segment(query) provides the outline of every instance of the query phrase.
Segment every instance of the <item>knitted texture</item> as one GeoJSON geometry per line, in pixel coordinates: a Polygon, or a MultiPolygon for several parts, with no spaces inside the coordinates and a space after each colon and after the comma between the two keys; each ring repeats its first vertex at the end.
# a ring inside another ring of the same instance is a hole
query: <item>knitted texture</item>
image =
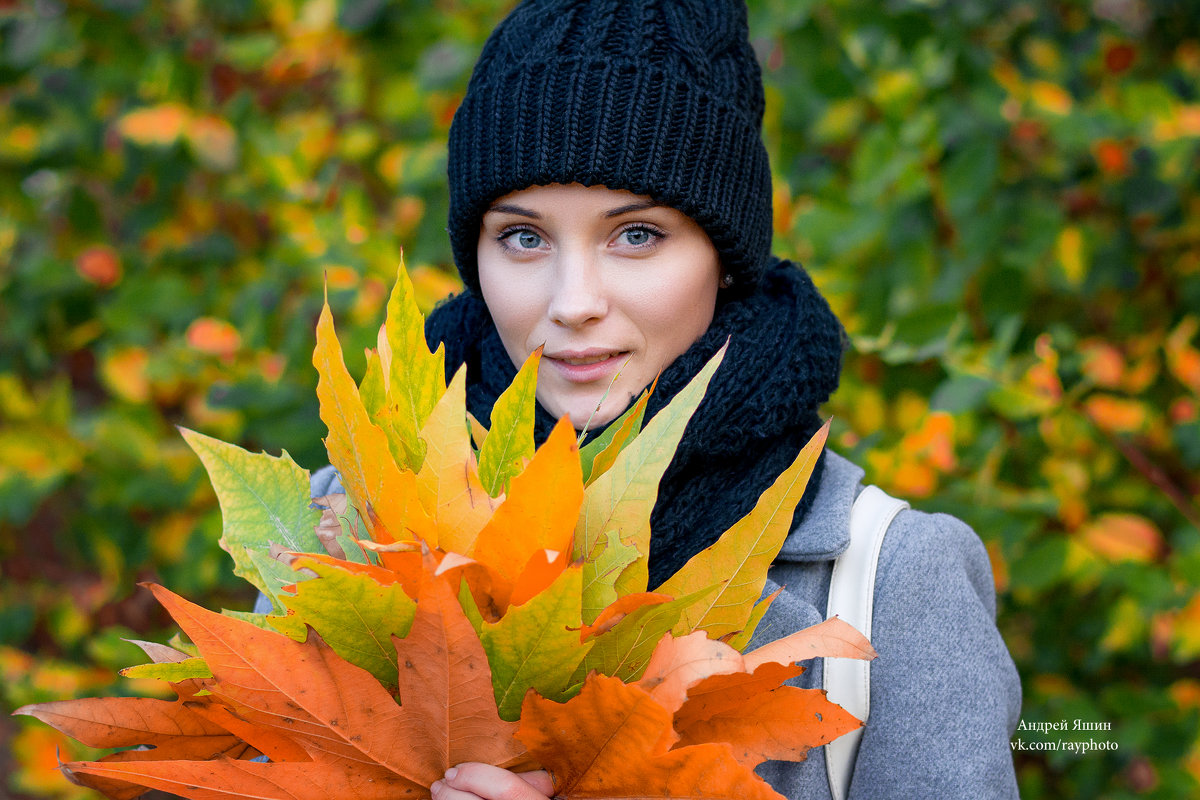
{"type": "MultiPolygon", "coordinates": [[[[720,304],[708,332],[664,370],[646,410],[649,417],[660,411],[688,382],[728,339],[729,351],[712,379],[704,400],[690,422],[662,482],[651,520],[650,587],[656,587],[752,508],[762,492],[773,483],[821,424],[818,408],[838,386],[843,342],[842,328],[806,273],[790,262],[775,262],[766,272],[757,293],[720,304]]],[[[468,409],[487,426],[494,401],[516,375],[483,302],[466,292],[437,307],[427,319],[426,336],[431,347],[444,342],[448,376],[466,363],[468,409]]],[[[556,419],[538,405],[535,432],[538,443],[547,437],[556,419]]],[[[812,501],[808,491],[793,516],[797,525],[812,501]]],[[[819,485],[822,459],[809,485],[819,485]]]]}
{"type": "Polygon", "coordinates": [[[578,183],[627,190],[687,214],[707,232],[737,293],[749,294],[768,264],[772,227],[772,194],[768,158],[760,136],[764,102],[760,68],[749,41],[743,0],[527,0],[502,21],[487,40],[450,130],[448,160],[450,237],[458,270],[469,289],[480,291],[476,253],[482,215],[497,197],[535,185],[578,183]]]}

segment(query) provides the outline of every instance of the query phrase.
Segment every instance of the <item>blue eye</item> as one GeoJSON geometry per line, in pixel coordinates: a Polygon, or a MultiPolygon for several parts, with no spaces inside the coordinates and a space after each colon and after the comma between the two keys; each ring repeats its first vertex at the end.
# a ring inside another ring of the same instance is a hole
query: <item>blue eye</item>
{"type": "Polygon", "coordinates": [[[666,234],[659,230],[645,225],[630,226],[621,232],[618,239],[622,243],[635,248],[645,248],[654,247],[666,234]]]}
{"type": "Polygon", "coordinates": [[[498,238],[505,247],[515,250],[532,250],[540,248],[543,244],[543,240],[540,235],[529,229],[517,228],[502,232],[498,238]]]}
{"type": "Polygon", "coordinates": [[[648,230],[641,228],[635,228],[626,231],[623,233],[627,243],[637,246],[647,244],[650,240],[651,234],[648,230]]]}

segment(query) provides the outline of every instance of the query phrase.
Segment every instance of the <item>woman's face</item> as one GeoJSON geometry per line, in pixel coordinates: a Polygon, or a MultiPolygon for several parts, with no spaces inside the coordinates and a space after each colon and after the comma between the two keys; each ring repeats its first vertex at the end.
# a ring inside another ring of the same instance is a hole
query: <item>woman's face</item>
{"type": "Polygon", "coordinates": [[[582,428],[594,411],[592,428],[618,417],[630,400],[705,332],[713,317],[720,276],[719,256],[705,232],[685,214],[626,191],[572,184],[531,187],[497,199],[483,217],[478,245],[479,275],[483,296],[509,357],[519,367],[535,348],[544,344],[536,395],[543,408],[557,417],[569,414],[575,427],[582,428]]]}

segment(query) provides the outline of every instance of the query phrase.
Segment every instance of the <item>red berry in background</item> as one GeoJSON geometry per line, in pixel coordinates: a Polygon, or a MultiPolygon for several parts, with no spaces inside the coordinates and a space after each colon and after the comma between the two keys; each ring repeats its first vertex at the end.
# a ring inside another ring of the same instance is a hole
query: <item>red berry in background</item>
{"type": "Polygon", "coordinates": [[[116,284],[121,279],[122,271],[120,260],[113,249],[104,245],[95,245],[86,249],[77,256],[75,263],[76,270],[84,278],[90,282],[106,288],[116,284]]]}
{"type": "Polygon", "coordinates": [[[1129,159],[1126,147],[1112,139],[1102,139],[1093,144],[1093,152],[1100,169],[1106,174],[1112,176],[1121,176],[1127,174],[1129,166],[1129,159]]]}
{"type": "Polygon", "coordinates": [[[1116,43],[1106,46],[1104,53],[1104,62],[1106,70],[1111,74],[1118,75],[1128,70],[1136,59],[1136,49],[1128,43],[1116,43]]]}

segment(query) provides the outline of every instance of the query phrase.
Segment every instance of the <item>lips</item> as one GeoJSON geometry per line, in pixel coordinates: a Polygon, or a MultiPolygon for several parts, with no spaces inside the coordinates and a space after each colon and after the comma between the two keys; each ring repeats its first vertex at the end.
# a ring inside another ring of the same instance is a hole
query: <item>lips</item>
{"type": "Polygon", "coordinates": [[[579,366],[598,363],[618,356],[619,352],[613,352],[594,356],[582,357],[556,357],[563,362],[575,366],[579,366]]]}
{"type": "Polygon", "coordinates": [[[604,348],[590,348],[585,350],[566,350],[545,354],[544,357],[563,377],[572,382],[585,383],[603,379],[611,379],[613,373],[622,366],[630,353],[623,351],[604,348]]]}

